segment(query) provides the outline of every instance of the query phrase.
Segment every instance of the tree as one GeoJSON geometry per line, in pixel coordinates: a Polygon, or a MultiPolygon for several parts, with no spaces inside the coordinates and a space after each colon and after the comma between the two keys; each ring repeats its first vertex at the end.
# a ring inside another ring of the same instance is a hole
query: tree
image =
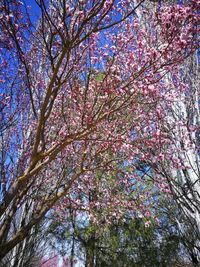
{"type": "MultiPolygon", "coordinates": [[[[160,160],[156,160],[156,164],[152,164],[153,158],[156,159],[154,153],[148,162],[148,163],[158,174],[167,180],[173,195],[182,210],[185,220],[189,226],[191,224],[196,236],[196,243],[191,242],[193,245],[193,254],[199,259],[200,222],[199,203],[199,149],[199,55],[198,51],[189,57],[179,69],[177,69],[178,78],[170,73],[165,78],[167,83],[177,86],[177,88],[182,89],[178,92],[176,91],[178,101],[172,101],[167,114],[161,123],[162,124],[162,128],[169,137],[170,141],[167,147],[163,147],[160,160]]],[[[184,237],[184,228],[181,228],[182,223],[179,223],[180,230],[184,237]]],[[[195,6],[199,6],[199,1],[196,1],[193,6],[195,13],[195,6]]],[[[168,9],[173,9],[173,7],[169,5],[168,9]]],[[[168,19],[174,19],[173,17],[168,19]]]]}
{"type": "MultiPolygon", "coordinates": [[[[94,223],[87,215],[83,215],[83,211],[81,207],[75,208],[68,213],[69,209],[64,206],[62,211],[53,216],[52,223],[48,230],[50,240],[55,239],[55,245],[54,249],[62,255],[66,255],[82,263],[83,266],[145,266],[167,266],[180,263],[184,266],[186,266],[188,254],[183,246],[186,239],[181,237],[175,218],[179,217],[179,211],[173,200],[169,201],[169,197],[157,190],[155,195],[155,189],[153,185],[148,191],[154,191],[154,197],[150,200],[152,205],[143,217],[134,215],[128,210],[122,215],[120,219],[113,218],[109,223],[102,222],[94,223]]],[[[75,266],[71,263],[70,267],[75,266]]]]}
{"type": "MultiPolygon", "coordinates": [[[[195,48],[197,15],[194,11],[196,1],[189,1],[188,6],[176,6],[172,9],[164,8],[155,12],[144,6],[140,10],[148,20],[148,28],[143,26],[135,13],[145,0],[139,2],[106,0],[94,2],[88,1],[37,1],[41,14],[41,18],[34,32],[32,30],[26,7],[18,0],[12,1],[6,0],[1,2],[0,7],[2,14],[0,18],[0,26],[2,34],[0,41],[2,52],[1,77],[9,77],[9,82],[2,79],[1,110],[3,121],[3,129],[1,133],[1,167],[1,198],[0,213],[1,219],[0,242],[0,254],[2,258],[23,241],[31,230],[59,200],[72,192],[75,181],[87,179],[94,176],[97,171],[104,169],[106,173],[115,168],[116,162],[125,159],[134,163],[136,159],[145,160],[148,155],[143,152],[143,147],[153,151],[158,158],[162,157],[159,150],[168,144],[168,137],[160,126],[160,120],[169,109],[167,108],[176,88],[166,83],[163,78],[168,72],[178,77],[176,69],[195,48]],[[27,201],[33,204],[25,221],[13,233],[13,222],[27,201]],[[102,81],[95,78],[101,71],[104,75],[102,81]],[[109,150],[116,156],[110,160],[109,150]],[[100,154],[102,161],[96,161],[100,154]],[[165,112],[161,115],[162,108],[166,108],[165,112]],[[11,156],[14,148],[15,154],[11,156]]],[[[180,89],[185,87],[180,83],[180,89]]]]}
{"type": "Polygon", "coordinates": [[[126,215],[132,220],[136,220],[136,218],[143,217],[147,224],[149,224],[152,218],[152,221],[157,219],[153,212],[150,211],[155,190],[152,182],[143,181],[144,177],[139,180],[139,173],[137,179],[131,176],[132,169],[122,164],[118,164],[113,171],[98,171],[94,177],[91,176],[81,180],[77,180],[74,184],[74,188],[72,188],[72,193],[65,197],[54,209],[54,213],[52,213],[52,224],[49,228],[50,236],[49,238],[56,236],[57,241],[52,244],[58,244],[62,248],[61,253],[71,251],[71,259],[77,257],[77,252],[81,251],[85,258],[85,266],[95,266],[100,250],[97,249],[106,232],[111,226],[117,224],[124,219],[126,215]]]}

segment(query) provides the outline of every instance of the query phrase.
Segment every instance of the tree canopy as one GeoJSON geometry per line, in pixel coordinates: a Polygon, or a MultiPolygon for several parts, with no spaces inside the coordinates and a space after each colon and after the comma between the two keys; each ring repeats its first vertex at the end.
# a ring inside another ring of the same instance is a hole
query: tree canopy
{"type": "MultiPolygon", "coordinates": [[[[174,221],[181,237],[165,244],[170,246],[169,260],[174,247],[181,252],[179,242],[193,226],[197,239],[192,241],[193,248],[189,250],[194,264],[198,264],[199,258],[200,215],[199,166],[199,91],[198,84],[199,58],[198,54],[199,36],[199,0],[190,0],[177,3],[173,1],[121,0],[71,0],[67,1],[35,0],[40,14],[39,21],[32,21],[31,10],[26,1],[12,0],[2,0],[0,4],[0,164],[0,258],[3,264],[10,261],[10,266],[25,266],[23,254],[28,245],[36,251],[33,244],[40,242],[38,238],[50,226],[47,218],[52,216],[62,224],[65,217],[69,221],[70,231],[75,231],[72,236],[76,239],[76,219],[84,218],[79,226],[87,236],[87,230],[93,246],[94,236],[102,227],[108,230],[99,237],[100,242],[112,243],[110,249],[119,253],[120,245],[124,245],[127,234],[131,242],[138,239],[141,243],[149,237],[143,235],[139,223],[146,229],[159,221],[156,211],[161,194],[167,196],[169,203],[175,202],[179,215],[174,221]],[[133,221],[126,225],[126,215],[133,221]],[[131,231],[132,227],[136,229],[136,235],[132,236],[131,231]],[[33,235],[38,241],[33,242],[33,235]]],[[[86,266],[90,267],[94,266],[94,248],[88,247],[92,252],[86,260],[86,266]]],[[[150,246],[155,253],[154,235],[158,230],[152,229],[150,246]]],[[[106,264],[114,264],[113,254],[106,264]]],[[[190,238],[185,240],[185,244],[189,244],[190,238]]],[[[149,266],[147,257],[146,262],[144,266],[149,266]]],[[[26,255],[33,253],[29,249],[26,255]]]]}

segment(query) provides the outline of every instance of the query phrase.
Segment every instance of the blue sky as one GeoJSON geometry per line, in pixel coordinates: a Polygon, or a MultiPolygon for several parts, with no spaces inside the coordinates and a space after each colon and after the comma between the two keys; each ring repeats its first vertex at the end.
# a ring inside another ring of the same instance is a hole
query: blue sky
{"type": "Polygon", "coordinates": [[[31,10],[30,8],[29,12],[31,16],[31,18],[33,22],[37,22],[38,19],[40,15],[40,9],[36,3],[35,0],[24,0],[24,1],[26,5],[31,7],[31,10]]]}

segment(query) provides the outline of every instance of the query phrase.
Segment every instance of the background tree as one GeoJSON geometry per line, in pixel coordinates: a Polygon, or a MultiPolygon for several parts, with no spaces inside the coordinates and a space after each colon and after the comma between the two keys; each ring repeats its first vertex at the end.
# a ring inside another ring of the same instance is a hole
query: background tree
{"type": "MultiPolygon", "coordinates": [[[[71,257],[86,266],[170,266],[182,264],[184,267],[193,262],[191,255],[185,242],[186,238],[180,235],[178,226],[174,218],[179,216],[179,212],[178,207],[174,205],[174,200],[170,206],[169,197],[167,200],[164,194],[153,196],[157,197],[156,206],[152,206],[148,213],[143,217],[133,217],[128,210],[119,220],[113,219],[109,224],[101,223],[95,224],[85,216],[82,216],[82,210],[74,209],[69,217],[65,209],[65,217],[63,213],[63,219],[57,220],[55,216],[49,229],[49,238],[55,240],[53,248],[59,253],[71,257]],[[157,219],[156,221],[150,214],[151,211],[157,219]]],[[[71,266],[77,266],[72,263],[71,266]]]]}
{"type": "MultiPolygon", "coordinates": [[[[5,129],[2,140],[2,151],[5,150],[1,160],[2,170],[2,190],[0,210],[1,219],[0,242],[1,259],[27,237],[31,230],[60,199],[73,193],[75,182],[94,178],[98,170],[108,173],[115,168],[116,162],[128,160],[132,163],[133,177],[138,177],[134,167],[135,159],[146,160],[151,157],[151,163],[162,159],[162,149],[168,146],[170,138],[160,125],[160,121],[170,111],[169,104],[177,96],[176,84],[169,84],[162,78],[169,72],[179,79],[176,70],[183,61],[196,47],[196,29],[197,15],[194,11],[196,1],[189,1],[188,6],[176,6],[172,9],[166,8],[156,12],[143,5],[140,12],[147,18],[148,27],[144,28],[135,12],[144,1],[140,1],[135,5],[130,1],[100,1],[96,3],[89,1],[37,1],[41,13],[41,19],[35,31],[31,32],[28,14],[20,1],[2,1],[0,5],[2,13],[0,20],[1,33],[2,61],[11,80],[2,81],[2,98],[4,102],[1,109],[6,123],[10,126],[5,129]],[[19,224],[15,232],[13,232],[13,223],[25,206],[25,202],[32,205],[25,222],[19,224]],[[103,80],[97,80],[95,74],[104,73],[103,80]],[[108,150],[116,156],[110,160],[108,150]],[[3,61],[6,57],[12,57],[11,61],[3,61]],[[16,154],[10,158],[13,148],[16,154]],[[95,160],[101,155],[101,163],[95,160]],[[6,145],[3,141],[6,135],[6,145]]],[[[183,90],[184,85],[179,82],[179,90],[183,90]]]]}

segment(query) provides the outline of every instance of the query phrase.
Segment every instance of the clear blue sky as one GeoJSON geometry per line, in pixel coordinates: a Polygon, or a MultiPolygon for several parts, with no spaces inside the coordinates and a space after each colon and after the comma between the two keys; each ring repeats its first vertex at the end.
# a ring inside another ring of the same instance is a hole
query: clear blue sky
{"type": "Polygon", "coordinates": [[[26,5],[31,7],[31,10],[30,8],[29,12],[31,16],[31,18],[33,22],[37,22],[40,15],[40,9],[36,3],[35,0],[24,0],[24,1],[26,5]]]}

